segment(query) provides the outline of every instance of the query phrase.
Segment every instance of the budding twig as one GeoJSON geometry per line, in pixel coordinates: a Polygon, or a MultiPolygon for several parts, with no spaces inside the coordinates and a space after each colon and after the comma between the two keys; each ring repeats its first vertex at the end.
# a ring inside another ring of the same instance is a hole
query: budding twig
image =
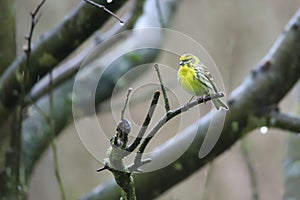
{"type": "Polygon", "coordinates": [[[165,109],[167,113],[170,109],[169,101],[167,95],[166,90],[163,83],[159,69],[159,68],[158,64],[154,64],[154,67],[157,73],[158,78],[160,83],[162,92],[164,97],[165,109]]]}
{"type": "Polygon", "coordinates": [[[28,66],[28,63],[31,51],[31,45],[33,34],[35,27],[39,20],[41,16],[40,13],[37,18],[36,16],[39,12],[39,11],[43,5],[46,1],[47,0],[42,0],[37,6],[35,10],[32,12],[30,12],[31,18],[31,24],[29,34],[24,38],[27,40],[27,44],[26,45],[23,49],[26,54],[27,54],[26,67],[28,66]]]}

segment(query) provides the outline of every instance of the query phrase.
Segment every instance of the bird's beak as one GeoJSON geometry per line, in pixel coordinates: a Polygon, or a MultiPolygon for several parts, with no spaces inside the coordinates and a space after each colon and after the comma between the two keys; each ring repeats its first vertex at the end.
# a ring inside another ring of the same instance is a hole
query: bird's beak
{"type": "Polygon", "coordinates": [[[184,62],[182,61],[180,61],[179,65],[182,66],[184,65],[184,62]]]}

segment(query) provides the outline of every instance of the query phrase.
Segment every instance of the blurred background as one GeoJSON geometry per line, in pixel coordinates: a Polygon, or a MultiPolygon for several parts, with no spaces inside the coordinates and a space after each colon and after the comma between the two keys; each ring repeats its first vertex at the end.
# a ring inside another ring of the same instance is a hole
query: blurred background
{"type": "MultiPolygon", "coordinates": [[[[229,0],[225,1],[217,0],[181,0],[169,28],[185,34],[197,41],[206,49],[218,67],[223,79],[227,95],[237,87],[268,51],[282,31],[287,22],[300,7],[300,2],[296,0],[259,0],[245,1],[229,0]]],[[[283,194],[283,158],[286,146],[287,132],[271,129],[267,133],[263,133],[259,130],[254,131],[238,142],[229,150],[220,156],[207,166],[203,168],[184,181],[178,184],[159,198],[159,200],[175,200],[186,199],[188,193],[189,199],[206,199],[215,200],[219,199],[244,200],[252,199],[251,178],[247,162],[251,162],[257,185],[257,191],[260,199],[272,200],[281,199],[283,194]]],[[[60,136],[58,140],[59,161],[62,178],[66,191],[67,199],[77,199],[96,186],[112,178],[109,172],[96,173],[96,169],[100,167],[101,163],[91,156],[82,144],[76,132],[74,125],[69,125],[60,136]]],[[[54,174],[52,151],[48,150],[42,158],[36,168],[30,182],[29,195],[29,200],[51,200],[61,198],[54,174]]],[[[36,40],[41,34],[50,30],[63,19],[66,14],[80,2],[76,0],[62,1],[56,0],[46,1],[42,11],[42,15],[34,36],[36,40]]],[[[18,52],[21,53],[24,42],[24,37],[29,29],[30,17],[29,12],[35,8],[39,1],[35,0],[16,1],[17,21],[17,32],[18,52]]],[[[145,112],[145,108],[149,103],[150,99],[137,99],[140,103],[130,106],[130,114],[137,124],[141,123],[145,112]]],[[[280,104],[281,110],[287,112],[295,112],[296,91],[295,87],[280,104]]],[[[109,110],[100,113],[99,118],[103,124],[109,124],[104,129],[113,133],[115,128],[116,124],[111,122],[111,114],[109,110]]],[[[155,62],[160,63],[166,63],[176,71],[178,64],[178,60],[168,54],[163,53],[155,62]]],[[[176,77],[166,77],[166,81],[177,95],[181,95],[188,100],[190,96],[178,87],[176,77]]],[[[155,75],[154,71],[149,70],[133,83],[133,87],[143,80],[152,80],[155,75]]],[[[192,111],[184,115],[185,123],[181,128],[186,127],[196,121],[192,111]]],[[[175,44],[185,46],[174,38],[167,38],[162,45],[166,48],[175,44]]],[[[121,106],[127,90],[119,93],[112,101],[121,106]]],[[[163,135],[152,143],[153,148],[174,135],[163,135]]],[[[171,129],[181,118],[176,118],[166,129],[171,129]]],[[[118,22],[111,20],[106,27],[118,22]]],[[[175,107],[179,103],[175,101],[170,103],[175,107]]],[[[110,102],[101,106],[105,108],[110,102]]],[[[159,108],[159,112],[164,110],[159,108]]],[[[153,95],[149,92],[149,96],[153,95]]]]}

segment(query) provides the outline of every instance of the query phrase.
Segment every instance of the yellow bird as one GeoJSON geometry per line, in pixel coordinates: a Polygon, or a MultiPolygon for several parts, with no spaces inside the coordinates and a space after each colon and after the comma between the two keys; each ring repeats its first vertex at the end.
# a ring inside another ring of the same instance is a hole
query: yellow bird
{"type": "MultiPolygon", "coordinates": [[[[199,58],[189,53],[185,53],[187,54],[183,54],[180,58],[180,67],[178,71],[178,80],[182,88],[186,90],[188,92],[195,96],[203,96],[210,95],[218,93],[215,82],[214,81],[210,73],[207,69],[207,68],[199,59],[199,58]]],[[[212,101],[217,110],[224,109],[224,110],[228,110],[228,106],[219,99],[217,98],[218,99],[213,99],[212,101]]]]}

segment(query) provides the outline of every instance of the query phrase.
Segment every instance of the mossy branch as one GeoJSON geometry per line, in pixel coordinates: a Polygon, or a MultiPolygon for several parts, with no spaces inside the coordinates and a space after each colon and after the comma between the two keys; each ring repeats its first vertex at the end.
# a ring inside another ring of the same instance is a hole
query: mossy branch
{"type": "Polygon", "coordinates": [[[276,111],[271,111],[270,113],[265,116],[268,122],[268,125],[271,127],[278,128],[280,129],[289,131],[293,133],[298,134],[300,133],[300,115],[293,114],[283,113],[276,111]]]}
{"type": "MultiPolygon", "coordinates": [[[[60,62],[65,58],[109,19],[112,16],[106,12],[102,12],[95,7],[88,5],[84,2],[80,2],[66,18],[50,32],[46,34],[32,47],[28,71],[28,77],[25,83],[21,83],[18,79],[18,70],[26,64],[26,53],[24,53],[14,60],[12,63],[3,74],[0,79],[0,87],[1,91],[0,96],[0,123],[4,120],[7,114],[7,110],[11,110],[14,108],[19,97],[15,94],[21,91],[21,86],[25,88],[27,93],[31,89],[34,84],[42,77],[49,72],[60,62]]],[[[107,8],[113,12],[123,6],[126,2],[126,0],[122,1],[116,1],[112,4],[108,4],[107,8]]],[[[104,0],[100,2],[104,2],[104,0]]]]}
{"type": "MultiPolygon", "coordinates": [[[[229,98],[229,105],[230,109],[227,113],[223,129],[220,137],[215,146],[207,156],[201,159],[197,159],[200,147],[203,143],[211,118],[218,118],[223,113],[217,112],[210,112],[181,133],[171,144],[164,144],[159,148],[162,148],[172,156],[174,146],[179,147],[182,145],[182,138],[192,137],[197,133],[191,145],[185,153],[176,161],[165,168],[145,174],[137,174],[134,176],[136,185],[137,196],[145,200],[151,199],[155,198],[205,165],[210,161],[232,147],[233,144],[252,130],[263,124],[267,125],[266,120],[256,124],[251,122],[254,115],[258,120],[261,116],[261,111],[270,107],[270,105],[278,104],[299,79],[300,75],[300,59],[299,55],[300,49],[300,9],[290,21],[283,32],[269,52],[262,60],[260,64],[246,77],[243,83],[232,92],[229,98]],[[182,170],[178,171],[175,165],[180,165],[182,170]],[[157,184],[157,180],[163,180],[165,181],[161,184],[157,184]]],[[[110,183],[100,186],[82,198],[86,200],[91,199],[96,196],[98,200],[109,198],[115,190],[115,186],[110,183]],[[107,192],[110,195],[103,195],[107,192]]],[[[154,154],[153,159],[161,157],[159,154],[154,154]]]]}
{"type": "Polygon", "coordinates": [[[19,99],[12,114],[13,116],[10,144],[10,148],[8,148],[6,153],[5,160],[5,170],[1,172],[1,178],[5,179],[5,183],[3,185],[1,189],[3,193],[2,195],[10,199],[24,199],[26,192],[26,187],[24,174],[22,173],[22,169],[23,169],[21,152],[23,135],[22,136],[23,129],[22,124],[24,117],[24,115],[27,111],[24,104],[25,100],[25,91],[24,84],[27,79],[27,74],[29,66],[30,55],[31,55],[32,38],[35,27],[40,17],[39,12],[41,8],[45,2],[45,0],[42,0],[37,6],[34,11],[30,13],[31,17],[31,24],[30,28],[29,35],[25,37],[27,43],[25,46],[24,50],[26,57],[25,65],[16,72],[19,81],[21,85],[21,91],[17,94],[19,99]]]}
{"type": "Polygon", "coordinates": [[[124,118],[125,111],[129,98],[131,87],[128,91],[124,105],[124,107],[121,113],[121,120],[118,125],[116,129],[116,134],[110,139],[111,145],[107,151],[108,157],[105,161],[104,167],[97,170],[99,172],[107,169],[112,172],[115,178],[117,184],[121,187],[122,191],[121,195],[123,199],[130,200],[136,200],[135,188],[134,181],[132,174],[134,172],[141,172],[140,167],[146,164],[151,162],[151,159],[141,159],[147,146],[151,140],[160,129],[170,120],[174,117],[180,114],[201,103],[204,103],[211,100],[225,96],[223,93],[214,94],[209,96],[205,96],[201,97],[182,106],[174,110],[170,110],[168,97],[167,96],[160,72],[157,64],[155,64],[155,68],[163,91],[164,97],[165,108],[168,108],[165,114],[154,126],[149,132],[145,138],[143,138],[144,135],[152,118],[154,112],[157,106],[160,94],[160,91],[155,91],[147,113],[141,128],[136,138],[132,144],[127,146],[128,139],[128,135],[131,129],[130,122],[124,118]],[[135,156],[134,162],[129,166],[125,166],[124,161],[125,157],[133,153],[133,152],[141,142],[141,144],[138,151],[135,156]]]}
{"type": "Polygon", "coordinates": [[[7,1],[2,0],[4,1],[0,1],[0,11],[1,15],[0,24],[1,29],[0,34],[0,75],[3,75],[2,74],[15,57],[16,51],[16,39],[15,41],[16,36],[15,9],[14,10],[15,2],[15,1],[7,1]]]}

